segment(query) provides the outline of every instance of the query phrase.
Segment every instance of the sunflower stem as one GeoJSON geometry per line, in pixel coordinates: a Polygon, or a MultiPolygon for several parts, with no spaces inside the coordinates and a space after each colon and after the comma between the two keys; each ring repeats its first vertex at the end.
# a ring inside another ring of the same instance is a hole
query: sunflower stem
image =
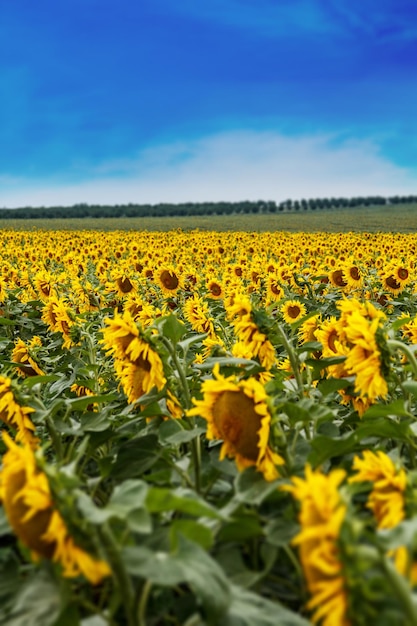
{"type": "Polygon", "coordinates": [[[415,626],[417,623],[417,607],[412,598],[410,585],[407,582],[405,578],[398,573],[393,564],[386,556],[382,556],[382,562],[383,568],[386,575],[393,590],[396,594],[408,618],[407,624],[410,626],[415,626]]]}
{"type": "Polygon", "coordinates": [[[196,493],[200,493],[201,485],[201,475],[200,471],[201,461],[201,446],[200,437],[197,437],[191,441],[191,446],[193,461],[194,470],[195,486],[196,493]]]}
{"type": "Polygon", "coordinates": [[[302,398],[304,394],[304,390],[303,383],[301,375],[299,368],[299,363],[296,354],[287,337],[282,327],[278,323],[278,331],[283,345],[288,355],[297,385],[299,397],[302,398]]]}
{"type": "Polygon", "coordinates": [[[417,360],[412,350],[405,344],[397,340],[391,339],[387,341],[388,349],[389,347],[393,351],[397,349],[403,352],[407,358],[413,370],[414,374],[417,379],[417,360]]]}
{"type": "Polygon", "coordinates": [[[138,608],[138,626],[146,626],[146,610],[151,589],[152,589],[152,583],[148,580],[146,580],[143,586],[139,601],[138,608]]]}
{"type": "Polygon", "coordinates": [[[108,524],[103,524],[99,530],[100,537],[102,538],[107,556],[110,564],[115,582],[119,590],[121,600],[124,607],[127,620],[127,626],[136,626],[136,618],[134,614],[134,594],[132,582],[126,570],[120,555],[120,547],[117,543],[111,530],[108,524]]]}
{"type": "Polygon", "coordinates": [[[59,434],[56,429],[53,421],[50,415],[47,415],[45,418],[46,425],[55,451],[60,462],[63,458],[63,451],[62,442],[59,434]]]}
{"type": "MultiPolygon", "coordinates": [[[[164,337],[160,335],[160,338],[172,357],[173,362],[176,368],[182,385],[186,407],[187,412],[191,408],[192,402],[186,375],[185,371],[174,346],[164,337]]],[[[196,492],[200,494],[201,484],[201,444],[200,437],[197,437],[191,441],[191,451],[194,469],[194,484],[196,492]]],[[[195,427],[195,422],[193,418],[190,422],[193,428],[195,427]]]]}

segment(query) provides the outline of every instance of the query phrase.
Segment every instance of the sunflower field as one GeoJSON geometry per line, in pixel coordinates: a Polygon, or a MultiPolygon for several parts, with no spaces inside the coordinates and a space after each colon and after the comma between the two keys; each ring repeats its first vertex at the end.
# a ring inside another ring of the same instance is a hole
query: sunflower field
{"type": "Polygon", "coordinates": [[[0,624],[10,626],[325,626],[417,625],[417,280],[416,234],[203,232],[197,230],[160,232],[26,231],[2,230],[0,280],[0,422],[0,624]]]}

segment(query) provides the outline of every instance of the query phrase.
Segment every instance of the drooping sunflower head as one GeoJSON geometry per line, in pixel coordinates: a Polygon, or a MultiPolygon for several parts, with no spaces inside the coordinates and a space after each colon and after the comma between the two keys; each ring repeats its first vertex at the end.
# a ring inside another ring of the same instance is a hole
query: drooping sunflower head
{"type": "Polygon", "coordinates": [[[346,264],[343,270],[343,276],[349,287],[354,289],[362,286],[363,282],[363,278],[362,273],[360,269],[356,263],[352,262],[353,263],[346,263],[346,264]]]}
{"type": "Polygon", "coordinates": [[[304,343],[317,341],[316,332],[319,327],[320,321],[320,315],[316,314],[305,321],[300,327],[298,332],[301,343],[304,343]]]}
{"type": "Polygon", "coordinates": [[[34,281],[34,285],[38,296],[42,301],[47,301],[51,295],[54,295],[54,290],[55,280],[52,275],[48,272],[44,271],[40,271],[35,274],[34,281]]]}
{"type": "Polygon", "coordinates": [[[264,386],[255,379],[239,380],[233,377],[224,378],[216,368],[214,372],[215,379],[205,381],[202,386],[203,400],[193,400],[195,407],[188,414],[193,415],[199,415],[207,420],[207,439],[222,439],[223,443],[220,454],[221,459],[227,456],[235,458],[238,469],[242,470],[247,467],[254,466],[263,474],[266,480],[273,480],[279,476],[275,465],[283,464],[283,459],[270,448],[268,443],[270,430],[271,415],[264,386]]]}
{"type": "Polygon", "coordinates": [[[139,329],[130,312],[126,310],[123,315],[115,314],[114,318],[105,318],[106,327],[102,331],[103,337],[102,341],[107,351],[115,356],[115,358],[123,360],[129,357],[139,337],[139,329]]]}
{"type": "Polygon", "coordinates": [[[61,564],[64,577],[75,577],[82,574],[95,585],[111,572],[106,562],[94,558],[75,543],[56,505],[47,476],[39,467],[35,453],[29,445],[19,446],[4,432],[3,437],[8,449],[3,458],[2,468],[0,472],[0,495],[9,524],[18,538],[31,552],[34,559],[44,558],[61,564]]]}
{"type": "Polygon", "coordinates": [[[130,272],[125,270],[121,271],[117,271],[113,272],[112,276],[114,288],[119,298],[125,298],[129,294],[135,293],[136,289],[135,283],[132,276],[131,277],[130,272]]]}
{"type": "Polygon", "coordinates": [[[402,267],[398,268],[396,265],[390,264],[382,273],[381,280],[383,289],[387,291],[396,296],[402,292],[405,288],[408,282],[409,274],[408,270],[402,267]],[[403,278],[402,280],[401,275],[403,278]]]}
{"type": "Polygon", "coordinates": [[[0,375],[0,420],[9,427],[16,431],[16,440],[24,442],[31,446],[37,445],[37,440],[34,435],[35,427],[29,416],[35,410],[30,407],[21,406],[17,400],[14,393],[11,379],[0,375]]]}
{"type": "Polygon", "coordinates": [[[174,267],[168,266],[163,266],[158,270],[156,278],[157,283],[165,296],[172,296],[176,294],[178,290],[182,288],[182,282],[181,277],[174,267]]]}
{"type": "Polygon", "coordinates": [[[347,287],[348,283],[345,278],[345,274],[344,270],[340,268],[332,269],[329,273],[329,278],[330,282],[333,286],[334,287],[343,288],[347,287]]]}
{"type": "Polygon", "coordinates": [[[281,312],[284,319],[287,323],[291,324],[296,322],[306,315],[306,308],[304,304],[297,300],[287,300],[281,307],[281,312]]]}
{"type": "Polygon", "coordinates": [[[283,298],[285,293],[281,283],[278,277],[272,274],[269,274],[267,280],[267,291],[268,297],[270,301],[279,301],[283,298]]]}
{"type": "Polygon", "coordinates": [[[34,350],[42,345],[41,339],[37,336],[33,336],[28,346],[20,337],[16,342],[12,354],[12,359],[17,365],[18,374],[27,377],[38,375],[43,375],[44,373],[34,358],[34,350]]]}

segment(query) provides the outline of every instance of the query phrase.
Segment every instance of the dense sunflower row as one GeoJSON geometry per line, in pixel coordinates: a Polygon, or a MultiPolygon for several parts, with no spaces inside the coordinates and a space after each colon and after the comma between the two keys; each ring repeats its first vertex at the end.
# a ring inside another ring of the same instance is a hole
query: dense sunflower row
{"type": "Polygon", "coordinates": [[[417,623],[416,505],[417,273],[414,263],[417,235],[174,232],[160,233],[25,232],[3,231],[0,283],[0,419],[3,423],[0,530],[5,541],[0,551],[0,623],[16,625],[32,622],[35,626],[201,624],[228,626],[271,623],[341,625],[417,623]]]}

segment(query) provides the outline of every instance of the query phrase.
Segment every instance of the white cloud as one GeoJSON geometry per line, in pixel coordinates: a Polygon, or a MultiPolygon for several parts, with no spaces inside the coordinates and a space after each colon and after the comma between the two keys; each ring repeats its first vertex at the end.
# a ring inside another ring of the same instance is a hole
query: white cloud
{"type": "Polygon", "coordinates": [[[391,162],[381,154],[377,144],[370,140],[348,140],[341,142],[333,135],[317,135],[290,137],[270,131],[235,131],[221,133],[201,138],[157,146],[141,151],[136,159],[102,163],[90,172],[90,180],[72,184],[60,184],[38,181],[20,180],[18,184],[4,185],[0,200],[0,207],[70,205],[77,203],[104,204],[223,201],[257,200],[276,200],[339,196],[416,194],[417,190],[417,171],[399,167],[391,162]]]}

